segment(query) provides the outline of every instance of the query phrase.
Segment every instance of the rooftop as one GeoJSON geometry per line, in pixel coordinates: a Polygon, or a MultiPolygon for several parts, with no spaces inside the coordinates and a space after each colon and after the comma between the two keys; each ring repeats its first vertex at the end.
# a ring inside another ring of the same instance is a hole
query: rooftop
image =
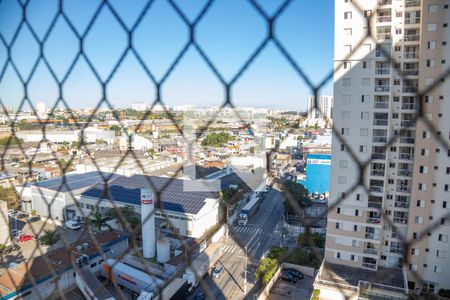
{"type": "Polygon", "coordinates": [[[102,172],[96,171],[79,174],[77,173],[67,174],[64,176],[42,181],[36,182],[29,185],[34,186],[62,192],[72,191],[81,189],[85,189],[100,183],[109,182],[115,179],[119,175],[102,172]]]}
{"type": "Polygon", "coordinates": [[[140,206],[140,189],[145,188],[153,188],[159,197],[156,203],[156,207],[166,210],[193,214],[197,214],[204,205],[207,198],[216,199],[219,197],[218,192],[206,191],[185,191],[183,184],[184,180],[179,179],[153,176],[143,175],[135,175],[128,177],[119,175],[114,179],[109,182],[107,186],[102,183],[96,185],[92,188],[82,193],[83,196],[106,199],[127,204],[140,206]]]}

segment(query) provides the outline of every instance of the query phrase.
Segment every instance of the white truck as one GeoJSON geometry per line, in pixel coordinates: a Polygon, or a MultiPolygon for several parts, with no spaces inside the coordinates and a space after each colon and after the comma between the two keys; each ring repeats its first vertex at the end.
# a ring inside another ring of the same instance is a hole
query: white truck
{"type": "Polygon", "coordinates": [[[238,225],[243,226],[247,225],[249,218],[253,216],[259,208],[261,202],[261,198],[255,195],[253,195],[249,202],[245,204],[240,213],[238,216],[238,225]]]}

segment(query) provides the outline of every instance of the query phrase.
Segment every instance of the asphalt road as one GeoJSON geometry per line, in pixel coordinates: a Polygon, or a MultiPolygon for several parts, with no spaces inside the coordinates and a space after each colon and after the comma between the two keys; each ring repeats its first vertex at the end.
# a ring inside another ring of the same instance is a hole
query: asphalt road
{"type": "Polygon", "coordinates": [[[214,299],[243,299],[245,295],[244,291],[249,292],[256,282],[254,274],[255,268],[263,254],[273,245],[277,245],[281,240],[283,205],[283,194],[274,188],[267,194],[266,199],[262,201],[258,211],[250,218],[249,223],[245,226],[240,226],[236,225],[230,226],[229,237],[224,239],[224,254],[219,262],[224,265],[225,269],[220,278],[212,278],[209,274],[204,277],[201,284],[194,294],[194,295],[207,289],[210,295],[214,299]],[[245,286],[245,267],[247,263],[247,286],[245,286]]]}

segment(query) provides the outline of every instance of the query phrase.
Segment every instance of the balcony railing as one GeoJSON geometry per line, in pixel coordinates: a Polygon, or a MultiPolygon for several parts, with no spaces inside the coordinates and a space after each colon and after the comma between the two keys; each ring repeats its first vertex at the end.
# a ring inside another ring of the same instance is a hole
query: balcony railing
{"type": "Polygon", "coordinates": [[[374,143],[386,143],[387,141],[387,137],[383,136],[374,136],[373,139],[372,139],[374,143]]]}
{"type": "Polygon", "coordinates": [[[378,68],[375,70],[375,74],[378,75],[389,75],[390,73],[390,69],[388,68],[378,68]]]}
{"type": "Polygon", "coordinates": [[[412,160],[414,159],[414,155],[412,154],[404,153],[400,153],[399,155],[399,159],[408,160],[412,160]]]}
{"type": "Polygon", "coordinates": [[[403,92],[406,93],[416,93],[418,91],[418,87],[414,86],[404,86],[403,88],[403,92]]]}
{"type": "Polygon", "coordinates": [[[388,124],[388,120],[386,119],[374,119],[373,125],[382,126],[387,126],[388,124]]]}
{"type": "Polygon", "coordinates": [[[404,249],[400,248],[390,248],[390,252],[393,253],[403,254],[404,253],[404,249]]]}
{"type": "Polygon", "coordinates": [[[405,35],[404,37],[404,41],[419,41],[420,37],[420,35],[418,34],[414,34],[410,35],[405,35]]]}
{"type": "Polygon", "coordinates": [[[405,202],[395,201],[394,206],[400,208],[408,208],[409,206],[409,202],[405,202]]]}
{"type": "Polygon", "coordinates": [[[385,173],[384,170],[371,170],[370,175],[375,176],[384,176],[385,173]]]}
{"type": "Polygon", "coordinates": [[[401,186],[397,186],[396,189],[397,192],[402,192],[407,193],[411,191],[411,188],[409,187],[401,186]]]}
{"type": "Polygon", "coordinates": [[[379,240],[379,234],[371,233],[365,233],[365,237],[366,239],[379,240]]]}
{"type": "Polygon", "coordinates": [[[412,175],[412,171],[410,170],[398,170],[398,175],[400,176],[411,177],[412,175]]]}
{"type": "Polygon", "coordinates": [[[389,107],[389,102],[374,102],[374,108],[379,109],[388,109],[389,107]]]}
{"type": "Polygon", "coordinates": [[[392,4],[392,0],[378,0],[378,6],[386,5],[390,5],[392,4]]]}
{"type": "Polygon", "coordinates": [[[417,76],[419,74],[419,70],[417,69],[411,69],[409,70],[405,70],[403,71],[403,75],[408,76],[417,76]]]}
{"type": "Polygon", "coordinates": [[[406,0],[405,3],[405,7],[415,7],[420,6],[420,0],[406,0]]]}
{"type": "Polygon", "coordinates": [[[376,57],[386,57],[388,56],[384,54],[386,53],[389,54],[389,51],[382,52],[384,51],[381,50],[376,50],[375,55],[376,53],[376,57]]]}
{"type": "Polygon", "coordinates": [[[377,33],[377,40],[390,40],[392,37],[391,33],[377,33]]]}
{"type": "Polygon", "coordinates": [[[404,109],[416,109],[416,104],[414,103],[402,103],[401,108],[404,109]]]}
{"type": "Polygon", "coordinates": [[[408,222],[408,218],[394,217],[393,220],[394,223],[403,224],[407,224],[408,222]]]}
{"type": "Polygon", "coordinates": [[[380,202],[368,201],[368,207],[371,208],[375,208],[380,209],[382,207],[382,203],[380,202]]]}
{"type": "Polygon", "coordinates": [[[419,52],[405,52],[405,58],[408,59],[418,59],[419,57],[419,52]]]}
{"type": "Polygon", "coordinates": [[[376,264],[370,263],[364,263],[363,261],[362,265],[364,268],[373,269],[371,270],[376,270],[376,264]]]}
{"type": "Polygon", "coordinates": [[[400,137],[399,142],[401,143],[410,144],[414,144],[415,142],[415,138],[413,137],[400,137]]]}
{"type": "Polygon", "coordinates": [[[364,251],[363,249],[364,254],[368,254],[377,255],[378,252],[377,249],[373,248],[364,248],[364,251]]]}
{"type": "Polygon", "coordinates": [[[415,124],[412,120],[402,120],[401,122],[401,126],[403,127],[407,127],[411,126],[415,124]]]}
{"type": "Polygon", "coordinates": [[[382,160],[386,159],[386,154],[384,153],[372,153],[371,157],[373,158],[371,159],[382,159],[382,160]]]}
{"type": "Polygon", "coordinates": [[[376,20],[378,23],[382,23],[391,22],[391,16],[378,16],[376,19],[376,20]]]}
{"type": "Polygon", "coordinates": [[[408,17],[410,18],[405,18],[405,24],[419,24],[420,22],[420,17],[408,17]]]}
{"type": "Polygon", "coordinates": [[[390,88],[390,85],[376,85],[374,90],[376,91],[374,92],[389,92],[390,88]]]}
{"type": "Polygon", "coordinates": [[[379,218],[373,218],[369,217],[368,219],[367,217],[367,223],[374,224],[379,224],[381,223],[381,219],[379,218]]]}
{"type": "Polygon", "coordinates": [[[369,189],[370,192],[376,192],[383,193],[383,189],[384,191],[383,187],[377,186],[370,186],[369,189]]]}

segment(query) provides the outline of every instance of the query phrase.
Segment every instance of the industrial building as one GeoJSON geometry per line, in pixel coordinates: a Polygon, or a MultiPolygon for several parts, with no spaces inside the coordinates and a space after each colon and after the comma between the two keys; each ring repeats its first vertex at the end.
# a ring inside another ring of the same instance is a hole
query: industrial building
{"type": "Polygon", "coordinates": [[[155,217],[157,222],[164,231],[172,233],[194,238],[199,238],[210,228],[218,223],[222,217],[222,213],[219,203],[219,193],[210,191],[184,191],[185,180],[162,177],[142,175],[134,175],[130,177],[119,175],[108,183],[107,190],[105,190],[105,185],[100,183],[81,193],[79,200],[79,207],[72,205],[66,208],[66,219],[83,220],[84,216],[88,215],[95,209],[103,210],[109,208],[130,205],[140,214],[141,205],[140,194],[142,189],[154,188],[156,191],[160,191],[159,195],[159,199],[155,200],[155,217]],[[170,221],[166,223],[166,218],[170,221]]]}

